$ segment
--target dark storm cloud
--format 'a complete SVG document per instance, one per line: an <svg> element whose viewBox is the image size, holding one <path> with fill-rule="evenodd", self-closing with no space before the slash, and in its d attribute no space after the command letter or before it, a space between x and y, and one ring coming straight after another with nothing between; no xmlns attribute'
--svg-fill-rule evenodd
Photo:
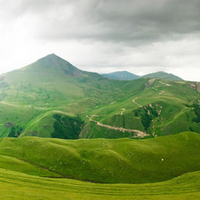
<svg viewBox="0 0 200 200"><path fill-rule="evenodd" d="M0 61L0 66L16 66L17 60L22 55L27 55L21 57L29 63L29 55L33 60L53 52L66 59L85 70L107 72L123 70L128 70L134 73L144 74L160 70L170 72L176 72L189 80L199 79L198 73L200 73L199 64L200 60L199 56L200 48L200 0L34 0L0 0L0 41L1 47L0 54L2 54ZM19 62L18 66L22 65L25 61ZM11 54L16 56L11 58Z"/></svg>
<svg viewBox="0 0 200 200"><path fill-rule="evenodd" d="M200 0L148 0L144 1L138 0L102 0L98 1L90 0L68 1L49 1L31 1L31 3L26 1L21 1L21 13L25 12L30 12L38 17L38 25L40 29L38 32L38 37L53 39L67 39L71 38L78 39L88 39L104 41L131 42L148 42L161 40L169 38L174 39L186 34L194 34L200 31L200 14L199 10L200 6Z"/></svg>
<svg viewBox="0 0 200 200"><path fill-rule="evenodd" d="M10 9L10 13L14 18L26 15L32 16L35 22L37 30L35 30L37 37L48 39L54 39L58 40L69 39L82 39L104 41L110 41L132 43L145 43L167 39L176 39L176 37L180 38L181 35L190 34L194 34L200 31L200 11L199 13L200 4L200 0L142 0L78 0L74 1L70 0L35 0L37 1L28 0L8 1L6 9Z"/></svg>

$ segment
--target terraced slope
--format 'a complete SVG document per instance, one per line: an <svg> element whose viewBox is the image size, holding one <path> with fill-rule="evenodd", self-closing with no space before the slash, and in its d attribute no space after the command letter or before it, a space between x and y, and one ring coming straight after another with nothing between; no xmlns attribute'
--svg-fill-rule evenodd
<svg viewBox="0 0 200 200"><path fill-rule="evenodd" d="M106 139L78 140L68 140L41 138L36 137L8 138L4 138L0 140L0 168L16 171L33 175L53 177L63 177L94 182L109 183L148 183L168 180L186 173L200 170L200 134L189 132L185 133L169 136L143 140L124 139L110 140Z"/></svg>

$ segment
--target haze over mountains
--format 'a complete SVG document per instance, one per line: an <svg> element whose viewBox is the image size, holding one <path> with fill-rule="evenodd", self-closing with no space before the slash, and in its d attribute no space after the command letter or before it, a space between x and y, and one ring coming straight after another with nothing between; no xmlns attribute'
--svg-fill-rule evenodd
<svg viewBox="0 0 200 200"><path fill-rule="evenodd" d="M114 72L106 74L100 74L103 76L111 79L120 80L134 80L139 78L139 76L126 71L116 71L118 72Z"/></svg>
<svg viewBox="0 0 200 200"><path fill-rule="evenodd" d="M162 79L178 81L179 80L184 80L179 77L172 74L166 73L167 72L162 72L162 71L149 74L143 76L139 76L129 72L125 71L116 71L118 72L114 72L106 74L101 74L101 75L110 79L117 80L134 80L140 78L158 78Z"/></svg>

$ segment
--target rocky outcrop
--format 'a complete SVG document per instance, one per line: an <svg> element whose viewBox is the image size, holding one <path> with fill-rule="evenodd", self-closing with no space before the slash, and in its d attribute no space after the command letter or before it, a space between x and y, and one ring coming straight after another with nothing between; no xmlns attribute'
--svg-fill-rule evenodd
<svg viewBox="0 0 200 200"><path fill-rule="evenodd" d="M145 89L147 89L153 84L156 79L154 78L152 79L151 79L146 83L145 84Z"/></svg>
<svg viewBox="0 0 200 200"><path fill-rule="evenodd" d="M194 83L189 83L190 87L191 87L199 92L200 92L200 82L196 82Z"/></svg>

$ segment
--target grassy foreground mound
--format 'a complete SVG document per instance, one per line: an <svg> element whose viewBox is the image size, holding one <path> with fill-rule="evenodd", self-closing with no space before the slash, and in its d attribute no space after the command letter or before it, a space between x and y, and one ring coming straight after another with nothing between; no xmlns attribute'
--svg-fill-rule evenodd
<svg viewBox="0 0 200 200"><path fill-rule="evenodd" d="M84 139L76 140L63 140L59 139L30 137L14 138L6 138L0 139L0 168L4 168L9 170L21 172L33 175L53 177L62 177L104 183L148 183L168 180L186 173L200 170L200 135L192 132L185 132L180 134L144 140L122 139L94 139L88 140Z"/></svg>
<svg viewBox="0 0 200 200"><path fill-rule="evenodd" d="M84 182L75 180L65 179L59 179L45 178L33 176L7 170L0 169L0 191L2 200L6 199L6 200L10 199L21 200L25 199L34 200L40 199L41 200L46 199L50 200L61 199L67 199L71 200L78 199L84 200L85 199L89 200L92 199L102 199L106 200L119 199L149 199L154 199L158 200L163 199L167 200L168 199L178 199L182 200L189 199L200 199L200 171L196 172L188 173L177 178L167 181L158 183L138 184L101 184Z"/></svg>

